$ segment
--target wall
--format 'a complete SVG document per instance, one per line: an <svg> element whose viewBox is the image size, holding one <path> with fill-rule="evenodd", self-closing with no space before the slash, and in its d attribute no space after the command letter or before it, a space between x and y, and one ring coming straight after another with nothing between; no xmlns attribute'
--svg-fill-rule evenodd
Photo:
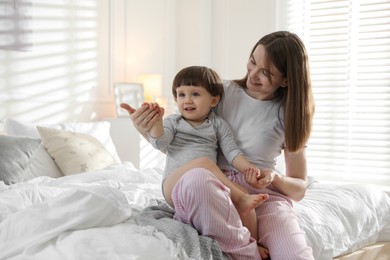
<svg viewBox="0 0 390 260"><path fill-rule="evenodd" d="M225 79L242 77L245 73L247 60L251 49L258 39L265 34L275 30L275 21L274 14L276 10L276 2L263 0L248 0L244 1L236 0L162 0L158 1L152 0L133 0L124 2L117 11L122 13L125 28L121 35L117 35L117 42L125 42L125 44L115 48L116 57L123 57L116 61L116 80L129 82L136 81L140 74L161 74L163 83L163 94L171 98L171 83L176 72L184 66L195 65L203 65L212 67Z"/></svg>
<svg viewBox="0 0 390 260"><path fill-rule="evenodd" d="M205 65L214 68L225 79L241 77L245 74L245 67L250 50L259 37L275 29L274 16L277 1L255 0L127 0L64 0L60 1L34 0L32 14L32 35L33 45L31 51L24 52L0 50L0 118L11 117L26 121L45 122L84 121L115 117L115 110L113 86L114 82L135 82L140 74L161 74L163 83L163 95L170 97L170 88L173 77L180 68L190 65Z"/></svg>
<svg viewBox="0 0 390 260"><path fill-rule="evenodd" d="M116 27L114 38L115 52L114 73L116 81L130 82L137 81L139 74L158 74L162 75L163 94L171 101L171 83L176 72L183 67L191 65L203 65L213 67L224 79L239 78L244 76L249 53L253 46L261 36L275 30L275 19L272 14L276 12L276 5L275 1L255 0L158 0L133 0L129 1L115 1L114 12L115 24L124 24L123 28ZM153 148L141 137L140 158L140 168L157 167L163 167L165 158L160 152Z"/></svg>

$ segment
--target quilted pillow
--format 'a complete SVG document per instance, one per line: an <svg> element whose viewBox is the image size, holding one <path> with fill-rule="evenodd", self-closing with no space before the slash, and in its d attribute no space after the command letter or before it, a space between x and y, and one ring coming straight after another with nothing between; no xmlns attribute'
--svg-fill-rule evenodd
<svg viewBox="0 0 390 260"><path fill-rule="evenodd" d="M40 139L27 137L20 137L1 135L0 138L0 181L2 181L6 184L11 184L28 180L40 176L59 177L63 176L61 172L52 159L45 150Z"/></svg>
<svg viewBox="0 0 390 260"><path fill-rule="evenodd" d="M2 121L0 121L0 135L6 135L6 131L4 125Z"/></svg>
<svg viewBox="0 0 390 260"><path fill-rule="evenodd" d="M38 126L37 128L45 147L50 155L54 160L64 175L68 175L86 172L90 172L102 169L116 162L113 157L102 144L94 137L90 135L81 133L44 127Z"/></svg>

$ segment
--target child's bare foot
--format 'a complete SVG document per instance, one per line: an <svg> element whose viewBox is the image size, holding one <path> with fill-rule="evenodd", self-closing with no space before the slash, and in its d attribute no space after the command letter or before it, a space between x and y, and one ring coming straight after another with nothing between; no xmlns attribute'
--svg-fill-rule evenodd
<svg viewBox="0 0 390 260"><path fill-rule="evenodd" d="M247 216L250 212L250 211L258 206L266 200L268 199L269 195L267 194L245 194L242 198L237 204L236 202L236 206L238 213L242 216Z"/></svg>
<svg viewBox="0 0 390 260"><path fill-rule="evenodd" d="M258 250L262 259L264 260L269 259L269 250L267 248L260 246L258 246Z"/></svg>

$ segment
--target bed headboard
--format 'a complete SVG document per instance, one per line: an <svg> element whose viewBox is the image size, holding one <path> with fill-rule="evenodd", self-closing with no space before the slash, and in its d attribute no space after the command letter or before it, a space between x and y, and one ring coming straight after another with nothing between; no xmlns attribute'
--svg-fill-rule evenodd
<svg viewBox="0 0 390 260"><path fill-rule="evenodd" d="M140 140L141 136L135 128L130 118L128 117L121 117L113 119L104 120L110 122L111 126L110 130L112 139L117 151L119 156L122 161L131 161L138 169L140 166Z"/></svg>
<svg viewBox="0 0 390 260"><path fill-rule="evenodd" d="M128 117L119 117L115 119L111 119L105 120L111 123L111 137L113 142L116 147L117 152L119 156L122 161L129 161L133 163L138 169L153 168L158 168L162 170L164 169L166 156L161 152L153 147L147 140L140 135L133 125L132 120Z"/></svg>

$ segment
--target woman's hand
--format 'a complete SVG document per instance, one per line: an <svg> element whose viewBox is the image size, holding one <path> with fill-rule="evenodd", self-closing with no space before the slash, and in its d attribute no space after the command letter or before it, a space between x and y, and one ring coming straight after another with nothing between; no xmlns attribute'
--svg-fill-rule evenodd
<svg viewBox="0 0 390 260"><path fill-rule="evenodd" d="M270 169L264 169L260 170L256 167L249 167L244 173L245 177L245 181L254 188L261 189L265 188L270 184L271 184L273 180L276 173L276 172Z"/></svg>
<svg viewBox="0 0 390 260"><path fill-rule="evenodd" d="M119 106L124 109L128 112L133 123L136 129L143 135L147 134L153 125L159 120L161 120L161 118L164 113L164 109L161 107L156 103L143 103L141 107L137 109L135 109L129 105L125 103L123 103Z"/></svg>

